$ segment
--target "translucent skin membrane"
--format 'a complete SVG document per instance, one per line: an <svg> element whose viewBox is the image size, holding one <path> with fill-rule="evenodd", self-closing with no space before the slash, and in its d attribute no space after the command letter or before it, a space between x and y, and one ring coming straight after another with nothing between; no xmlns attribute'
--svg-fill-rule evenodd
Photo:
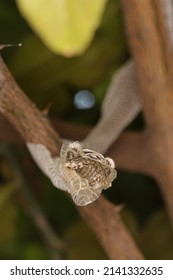
<svg viewBox="0 0 173 280"><path fill-rule="evenodd" d="M112 185L112 181L116 178L117 174L114 161L110 158L106 158L102 155L94 151L87 149L82 149L82 148L79 142L74 142L70 143L65 141L61 149L60 153L60 157L53 158L50 152L44 145L31 143L27 143L27 146L32 156L42 171L49 177L51 181L54 186L71 194L72 198L76 205L80 206L84 206L93 202L99 197L103 189L107 189Z"/></svg>

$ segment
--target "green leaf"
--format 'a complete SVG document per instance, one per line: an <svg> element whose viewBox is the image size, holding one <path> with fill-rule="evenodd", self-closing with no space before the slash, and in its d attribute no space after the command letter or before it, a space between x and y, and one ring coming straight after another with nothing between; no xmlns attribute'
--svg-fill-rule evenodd
<svg viewBox="0 0 173 280"><path fill-rule="evenodd" d="M43 41L47 47L51 49L54 53L60 53L66 56L78 55L85 51L92 39L96 29L99 25L104 9L107 0L49 0L51 1L43 0L16 0L16 1L21 12L30 25L37 34Z"/></svg>

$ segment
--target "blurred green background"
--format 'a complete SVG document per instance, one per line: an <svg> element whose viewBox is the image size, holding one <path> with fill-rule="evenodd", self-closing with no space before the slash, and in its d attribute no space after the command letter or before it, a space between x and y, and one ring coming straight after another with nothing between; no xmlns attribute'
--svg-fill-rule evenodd
<svg viewBox="0 0 173 280"><path fill-rule="evenodd" d="M22 42L22 47L5 48L1 52L3 58L19 84L33 102L42 110L51 104L49 116L84 125L94 125L100 117L100 107L112 75L129 57L127 44L125 39L121 7L119 0L109 0L107 4L99 27L95 33L92 42L82 55L68 58L52 53L33 32L19 13L14 0L0 0L0 40L1 44ZM53 187L47 178L46 179L32 162L25 147L0 141L0 259L104 259L108 258L90 229L79 216L73 203L65 194ZM123 204L122 218L137 242L140 248L147 259L173 259L173 236L162 198L157 185L152 179L142 175L129 173L118 170L118 177L111 188L103 193L112 203ZM140 130L143 126L142 115L139 115L135 121L127 129ZM40 226L40 219L44 221Z"/></svg>

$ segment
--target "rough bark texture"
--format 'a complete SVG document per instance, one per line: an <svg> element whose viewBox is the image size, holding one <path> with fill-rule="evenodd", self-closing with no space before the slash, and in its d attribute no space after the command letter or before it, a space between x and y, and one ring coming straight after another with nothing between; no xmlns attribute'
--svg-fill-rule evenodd
<svg viewBox="0 0 173 280"><path fill-rule="evenodd" d="M19 132L24 139L29 142L40 143L47 146L52 153L53 154L59 154L60 148L62 143L60 138L55 132L47 119L44 115L40 113L36 107L27 97L18 86L11 75L6 66L3 62L0 56L0 111L10 122ZM54 149L54 144L57 143L56 149Z"/></svg>
<svg viewBox="0 0 173 280"><path fill-rule="evenodd" d="M172 202L173 194L173 139L173 94L172 71L172 54L170 51L170 46L165 36L164 21L162 13L160 0L156 1L157 0L128 0L130 1L122 0L122 5L124 13L125 22L130 49L136 65L138 79L140 91L140 96L146 122L148 133L147 139L151 161L150 165L155 177L159 184L167 206L169 214L173 224L173 206Z"/></svg>
<svg viewBox="0 0 173 280"><path fill-rule="evenodd" d="M128 259L143 259L143 256L135 246L126 228L123 224L120 217L119 213L121 208L118 207L112 204L102 197L100 197L96 202L84 207L78 209L81 215L85 219L87 219L88 223L96 234L96 236L100 236L100 243L104 246L105 250L110 258L111 259L115 259L115 254L117 259L123 260ZM100 232L105 232L101 236ZM106 244L106 247L103 245ZM114 231L111 230L114 229Z"/></svg>

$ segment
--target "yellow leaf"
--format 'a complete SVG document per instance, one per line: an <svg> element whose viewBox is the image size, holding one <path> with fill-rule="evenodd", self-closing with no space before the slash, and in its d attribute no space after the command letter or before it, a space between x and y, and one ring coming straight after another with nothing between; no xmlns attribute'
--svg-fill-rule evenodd
<svg viewBox="0 0 173 280"><path fill-rule="evenodd" d="M60 53L66 56L78 55L85 51L91 41L95 31L99 25L104 9L107 0L38 0L16 0L19 8L24 17L28 22L29 24L47 46L49 48L56 53Z"/></svg>

